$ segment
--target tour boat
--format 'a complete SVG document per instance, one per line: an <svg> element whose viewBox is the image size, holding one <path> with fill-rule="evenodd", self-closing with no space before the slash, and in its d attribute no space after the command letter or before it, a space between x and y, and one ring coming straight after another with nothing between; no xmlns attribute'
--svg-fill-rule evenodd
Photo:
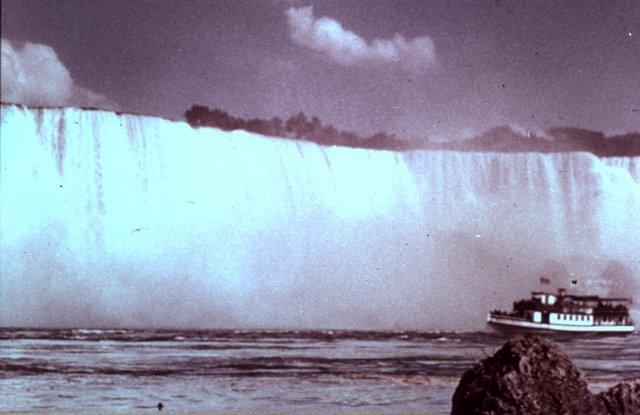
<svg viewBox="0 0 640 415"><path fill-rule="evenodd" d="M631 334L635 329L627 305L632 303L629 298L605 298L597 296L568 295L564 289L559 289L557 293L541 292L532 292L532 298L514 302L513 311L509 312L497 310L491 311L487 318L487 323L492 327L500 331L517 332L551 332L574 333Z"/></svg>

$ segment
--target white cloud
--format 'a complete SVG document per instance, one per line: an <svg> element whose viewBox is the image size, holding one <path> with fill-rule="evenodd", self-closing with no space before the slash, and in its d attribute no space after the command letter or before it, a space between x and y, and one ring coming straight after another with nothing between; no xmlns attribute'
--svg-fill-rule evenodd
<svg viewBox="0 0 640 415"><path fill-rule="evenodd" d="M298 8L292 7L286 12L290 31L290 36L293 41L301 45L326 54L340 64L349 65L360 63L394 63L412 70L418 70L435 64L435 48L432 40L427 35L408 40L398 33L390 39L374 39L369 43L355 33L344 28L340 22L328 17L315 18L312 6Z"/></svg>
<svg viewBox="0 0 640 415"><path fill-rule="evenodd" d="M109 109L115 108L114 103L104 96L79 86L75 84L68 70L59 60L54 50L50 46L27 42L21 47L16 47L7 40L1 39L1 101L7 102L38 106L64 106L95 107Z"/></svg>

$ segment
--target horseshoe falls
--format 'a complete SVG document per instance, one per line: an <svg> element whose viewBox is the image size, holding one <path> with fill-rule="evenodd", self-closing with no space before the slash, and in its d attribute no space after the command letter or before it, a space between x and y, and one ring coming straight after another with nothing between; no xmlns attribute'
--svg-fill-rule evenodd
<svg viewBox="0 0 640 415"><path fill-rule="evenodd" d="M637 297L640 278L640 158L598 158L588 153L483 153L436 151L398 152L323 146L312 143L209 128L193 129L188 124L149 117L79 109L36 109L4 104L1 112L0 187L0 324L15 326L168 327L193 328L315 328L465 330L483 329L487 310L506 306L536 288L541 274L550 275L554 288L562 286L579 293L620 294Z"/></svg>

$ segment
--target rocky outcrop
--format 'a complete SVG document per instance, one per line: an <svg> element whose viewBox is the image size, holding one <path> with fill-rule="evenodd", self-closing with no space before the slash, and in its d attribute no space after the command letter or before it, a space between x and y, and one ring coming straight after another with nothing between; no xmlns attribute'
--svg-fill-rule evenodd
<svg viewBox="0 0 640 415"><path fill-rule="evenodd" d="M583 375L559 346L547 340L537 337L519 337L508 342L494 355L483 360L464 374L453 396L452 415L489 414L638 414L639 386L638 381L622 383L598 395L592 394Z"/></svg>
<svg viewBox="0 0 640 415"><path fill-rule="evenodd" d="M635 379L637 380L619 383L608 390L600 393L598 397L604 404L609 414L640 415L640 379Z"/></svg>

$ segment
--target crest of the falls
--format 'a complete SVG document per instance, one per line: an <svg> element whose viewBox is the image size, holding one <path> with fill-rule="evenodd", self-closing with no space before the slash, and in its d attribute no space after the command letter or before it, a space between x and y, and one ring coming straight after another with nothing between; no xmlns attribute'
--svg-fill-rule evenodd
<svg viewBox="0 0 640 415"><path fill-rule="evenodd" d="M550 274L555 282L578 291L636 295L640 271L640 158L600 159L588 153L471 153L436 151L397 152L322 146L313 143L264 137L240 131L224 132L211 128L193 129L184 123L148 117L75 109L33 109L3 104L1 117L0 180L0 325L190 326L481 329L487 309L506 305L535 286L541 273Z"/></svg>

